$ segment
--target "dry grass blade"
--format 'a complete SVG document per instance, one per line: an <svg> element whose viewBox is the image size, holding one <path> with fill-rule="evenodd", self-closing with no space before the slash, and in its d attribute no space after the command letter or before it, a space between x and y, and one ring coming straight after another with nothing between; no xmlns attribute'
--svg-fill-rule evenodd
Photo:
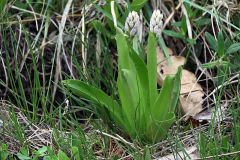
<svg viewBox="0 0 240 160"><path fill-rule="evenodd" d="M66 5L62 16L61 23L59 25L59 31L57 47L56 60L56 67L54 79L55 84L54 82L52 97L53 101L54 101L55 96L57 88L57 86L59 79L61 76L61 60L60 56L63 43L63 33L68 14L73 0L69 0Z"/></svg>

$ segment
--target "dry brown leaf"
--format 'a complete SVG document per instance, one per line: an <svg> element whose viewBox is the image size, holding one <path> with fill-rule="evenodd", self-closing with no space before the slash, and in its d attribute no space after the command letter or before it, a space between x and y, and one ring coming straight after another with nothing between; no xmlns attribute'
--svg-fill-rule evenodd
<svg viewBox="0 0 240 160"><path fill-rule="evenodd" d="M191 147L185 148L185 152L182 151L177 153L171 154L164 157L162 157L158 159L155 160L168 160L183 159L189 159L193 160L194 159L198 159L199 157L199 155L197 147L193 146ZM187 152L188 158L186 155Z"/></svg>
<svg viewBox="0 0 240 160"><path fill-rule="evenodd" d="M186 119L190 117L190 116L194 116L202 111L202 106L203 102L202 99L203 95L204 95L202 91L197 91L195 92L191 92L183 96L184 95L180 95L180 102L183 110L185 114Z"/></svg>
<svg viewBox="0 0 240 160"><path fill-rule="evenodd" d="M202 111L202 106L204 93L202 87L197 83L197 79L195 75L191 72L187 70L183 69L182 72L181 82L180 101L183 112L184 111L186 119L187 119L191 116L195 116L197 114ZM164 80L167 75L173 75L177 73L177 71L178 67L184 65L186 61L185 57L179 56L174 56L172 51L173 50L169 49L171 63L168 62L164 56L163 52L159 47L157 50L157 55L158 61L157 59L158 65L157 69L158 75L158 81L159 85L162 85Z"/></svg>
<svg viewBox="0 0 240 160"><path fill-rule="evenodd" d="M214 108L210 108L200 113L193 117L193 119L194 119L200 122L204 121L208 121L209 122L213 120L214 124L219 124L217 123L221 122L227 118L226 113L227 108L228 104L228 102L224 103L226 104L221 104L220 107Z"/></svg>
<svg viewBox="0 0 240 160"><path fill-rule="evenodd" d="M183 77L182 76L181 82L182 80L182 84L196 83L197 81L196 77L195 76L192 72L189 71L184 69L183 71L182 69L182 74L186 75Z"/></svg>
<svg viewBox="0 0 240 160"><path fill-rule="evenodd" d="M173 53L171 49L168 49L170 56L170 62L172 62L173 63L168 63L167 59L165 59L165 58L162 51L161 52L160 48L157 48L157 61L158 65L157 69L158 75L158 83L161 85L163 81L167 75L172 75L176 74L178 67L184 65L186 60L184 57L180 56L173 56Z"/></svg>

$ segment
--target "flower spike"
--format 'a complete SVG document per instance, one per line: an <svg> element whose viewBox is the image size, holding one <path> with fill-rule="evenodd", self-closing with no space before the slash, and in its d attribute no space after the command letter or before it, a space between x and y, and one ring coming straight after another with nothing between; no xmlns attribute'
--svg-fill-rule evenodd
<svg viewBox="0 0 240 160"><path fill-rule="evenodd" d="M154 10L154 11L150 20L150 31L154 33L159 37L161 35L161 31L163 26L163 15L160 10Z"/></svg>
<svg viewBox="0 0 240 160"><path fill-rule="evenodd" d="M138 13L134 11L133 11L131 12L130 12L126 20L125 25L125 29L130 35L131 36L137 36L139 34L139 30L140 20Z"/></svg>

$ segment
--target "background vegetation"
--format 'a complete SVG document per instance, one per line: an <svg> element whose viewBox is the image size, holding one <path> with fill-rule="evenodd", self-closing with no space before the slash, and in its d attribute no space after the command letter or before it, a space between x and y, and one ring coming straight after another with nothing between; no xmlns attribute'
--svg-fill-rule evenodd
<svg viewBox="0 0 240 160"><path fill-rule="evenodd" d="M203 104L205 111L210 118L201 120L192 118L185 122L180 108L176 113L176 122L169 131L166 139L162 140L155 144L142 145L126 136L106 118L107 110L99 110L98 106L86 100L67 93L62 86L61 80L74 78L95 86L117 99L117 49L115 37L115 30L112 17L110 1L88 1L64 0L60 1L54 0L0 0L0 94L1 100L0 111L0 159L18 159L38 159L43 157L49 159L153 159L169 155L174 157L179 156L184 160L194 155L198 159L207 157L213 159L238 159L240 151L240 123L239 100L240 40L239 36L240 26L240 8L238 0L212 0L194 1L188 0L178 1L172 0L164 1L150 0L116 1L115 8L118 26L123 29L125 20L129 12L133 10L138 11L145 26L149 27L149 21L154 9L159 8L164 16L164 22L163 38L167 46L172 50L175 55L180 55L187 58L184 68L193 72L204 91ZM146 47L147 41L147 32L143 32L142 45ZM221 113L220 119L214 118ZM143 31L149 31L145 27Z"/></svg>

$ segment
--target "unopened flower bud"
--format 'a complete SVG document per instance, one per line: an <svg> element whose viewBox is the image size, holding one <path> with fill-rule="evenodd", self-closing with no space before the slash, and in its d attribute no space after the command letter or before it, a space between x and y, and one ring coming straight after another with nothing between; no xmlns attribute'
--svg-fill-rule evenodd
<svg viewBox="0 0 240 160"><path fill-rule="evenodd" d="M131 35L129 36L134 36L138 35L138 32L140 23L140 19L138 14L136 13L138 12L133 11L131 12L130 12L127 18L125 23L125 27L126 31Z"/></svg>
<svg viewBox="0 0 240 160"><path fill-rule="evenodd" d="M160 36L163 25L163 19L162 21L163 17L163 14L159 11L161 10L154 10L154 11L150 20L150 31L154 33L158 36Z"/></svg>

